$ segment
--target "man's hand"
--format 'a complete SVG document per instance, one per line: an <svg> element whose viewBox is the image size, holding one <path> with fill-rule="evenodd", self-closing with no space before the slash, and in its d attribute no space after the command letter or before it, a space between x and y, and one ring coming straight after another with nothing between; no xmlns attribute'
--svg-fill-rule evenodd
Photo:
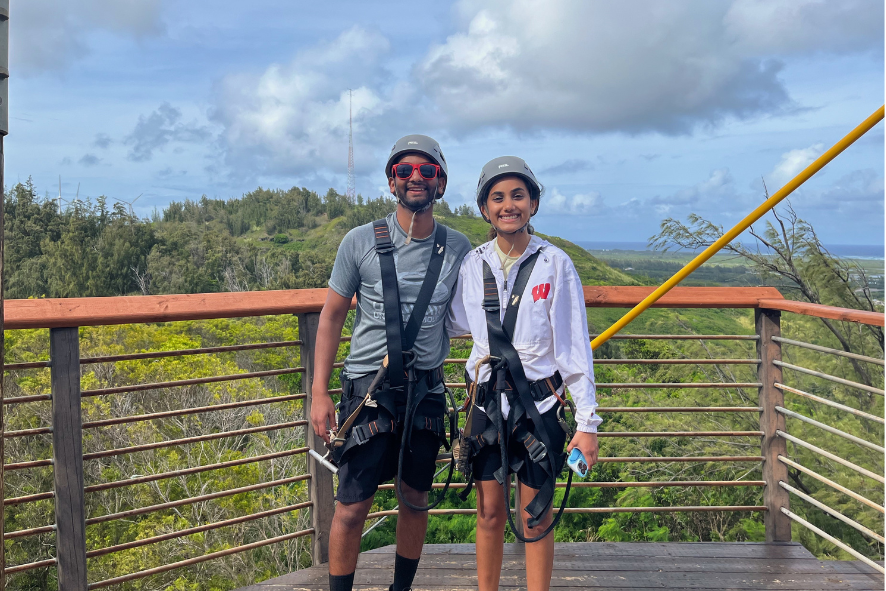
<svg viewBox="0 0 886 591"><path fill-rule="evenodd" d="M587 462L589 469L598 462L598 443L596 433L588 433L577 431L567 447L567 453L571 452L573 448L578 448L584 456Z"/></svg>
<svg viewBox="0 0 886 591"><path fill-rule="evenodd" d="M351 304L351 298L339 295L332 289L327 289L327 298L319 318L314 349L314 373L311 388L311 424L314 432L328 444L330 440L328 429L336 427L335 407L328 393L328 385L339 346L341 332Z"/></svg>
<svg viewBox="0 0 886 591"><path fill-rule="evenodd" d="M330 441L328 430L337 428L336 421L335 407L330 396L325 390L321 392L312 392L311 397L311 423L315 433L323 439L328 444Z"/></svg>

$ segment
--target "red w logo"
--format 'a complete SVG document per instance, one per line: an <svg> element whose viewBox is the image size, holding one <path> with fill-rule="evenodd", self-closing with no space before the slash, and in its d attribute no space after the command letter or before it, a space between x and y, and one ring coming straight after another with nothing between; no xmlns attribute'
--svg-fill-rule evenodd
<svg viewBox="0 0 886 591"><path fill-rule="evenodd" d="M533 297L535 302L541 299L547 299L550 292L551 287L550 283L544 283L533 287L532 292Z"/></svg>

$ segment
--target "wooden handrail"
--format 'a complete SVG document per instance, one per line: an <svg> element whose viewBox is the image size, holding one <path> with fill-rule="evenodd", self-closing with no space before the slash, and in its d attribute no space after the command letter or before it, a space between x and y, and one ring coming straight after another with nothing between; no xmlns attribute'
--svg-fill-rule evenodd
<svg viewBox="0 0 886 591"><path fill-rule="evenodd" d="M319 312L326 298L327 289L290 290L137 296L5 300L5 329L50 328L144 323ZM677 287L659 300L653 307L674 308L760 308L786 311L818 317L884 326L884 313L848 309L783 299L777 289L770 287ZM648 295L655 288L647 286L584 286L585 304L590 307L623 308L634 306Z"/></svg>
<svg viewBox="0 0 886 591"><path fill-rule="evenodd" d="M775 287L675 287L655 303L651 307L672 308L756 308L761 299L779 299L783 297ZM585 286L584 290L586 307L629 308L635 306L654 291L655 286Z"/></svg>
<svg viewBox="0 0 886 591"><path fill-rule="evenodd" d="M5 329L52 328L145 323L319 312L326 299L327 289L290 290L137 296L5 300ZM657 302L655 307L684 308L755 308L760 300L776 300L782 297L776 288L760 287L751 288L735 287L678 287ZM623 308L634 306L652 291L654 287L616 286L584 286L586 305L594 307Z"/></svg>
<svg viewBox="0 0 886 591"><path fill-rule="evenodd" d="M884 327L886 317L884 313L850 309L785 299L761 299L758 303L760 308L785 311L811 316L836 320L848 321Z"/></svg>
<svg viewBox="0 0 886 591"><path fill-rule="evenodd" d="M140 296L6 300L5 313L5 329L50 328L128 324L287 314L295 314L321 311L326 298L327 289L305 289L301 290L285 290Z"/></svg>

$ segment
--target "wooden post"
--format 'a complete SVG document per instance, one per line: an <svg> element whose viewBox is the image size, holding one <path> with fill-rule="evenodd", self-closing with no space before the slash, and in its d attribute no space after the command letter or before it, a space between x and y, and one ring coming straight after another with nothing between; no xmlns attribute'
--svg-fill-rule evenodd
<svg viewBox="0 0 886 591"><path fill-rule="evenodd" d="M779 481L788 482L787 466L778 460L778 455L787 456L785 440L776 434L777 430L786 431L785 417L776 411L776 406L784 406L784 393L773 385L777 382L782 383L782 370L772 362L781 360L781 348L779 343L772 340L772 336L780 336L780 311L756 309L755 314L756 331L760 338L757 342L757 355L761 362L758 368L758 379L762 384L758 393L758 403L762 410L760 420L761 430L764 434L761 442L762 468L762 475L766 485L764 489L764 504L767 508L764 518L766 538L767 542L780 542L791 541L791 519L780 511L782 507L789 509L789 492L779 486Z"/></svg>
<svg viewBox="0 0 886 591"><path fill-rule="evenodd" d="M5 424L5 392L4 388L5 374L4 366L5 362L4 302L4 267L3 263L4 257L4 226L5 192L3 184L4 180L3 136L0 136L0 540L4 540L5 528L5 481L3 465L5 464L5 446L4 442ZM5 543L0 549L0 590L5 590L6 586L5 569Z"/></svg>
<svg viewBox="0 0 886 591"><path fill-rule="evenodd" d="M59 591L87 591L83 458L79 350L79 340L78 327L68 328L55 328L50 330L50 352L55 504L56 520L56 552Z"/></svg>
<svg viewBox="0 0 886 591"><path fill-rule="evenodd" d="M312 526L315 530L312 546L312 556L314 565L328 562L329 550L329 538L334 510L334 490L332 473L308 454L307 459L308 470L312 476L309 482L309 493L313 506L311 510ZM314 350L319 322L319 313L298 314L299 337L302 342L301 351L301 364L305 369L302 379L304 390L307 394L304 405L305 418L310 422L311 402L311 386L313 382ZM308 447L323 455L327 452L322 438L314 433L313 429L309 423L306 427L306 440Z"/></svg>

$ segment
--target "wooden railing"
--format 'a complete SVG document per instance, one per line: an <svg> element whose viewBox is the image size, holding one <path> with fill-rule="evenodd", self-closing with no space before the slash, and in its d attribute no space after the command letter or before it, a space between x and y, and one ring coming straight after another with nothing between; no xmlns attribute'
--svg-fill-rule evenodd
<svg viewBox="0 0 886 591"><path fill-rule="evenodd" d="M5 302L5 330L50 328L49 360L6 364L6 374L49 369L51 393L5 398L3 405L51 405L51 412L34 412L28 427L4 432L5 441L50 437L52 458L4 458L4 473L52 468L51 490L3 499L7 508L54 499L55 521L4 532L7 547L38 535L55 545L55 556L5 566L5 576L41 569L56 569L59 589L78 591L105 587L300 538L310 538L310 555L316 564L328 560L328 535L333 512L333 476L306 453L310 449L323 450L322 442L306 425L310 410L309 385L313 378L313 347L326 290L285 291L130 297L15 300ZM601 456L601 463L740 463L762 466L759 480L658 480L635 482L576 482L575 487L761 487L763 503L755 505L640 507L569 507L568 513L711 512L763 512L767 541L790 541L792 521L800 524L882 571L879 565L790 510L791 494L882 544L884 537L790 484L789 468L808 476L882 514L883 506L805 466L788 453L787 442L883 484L882 465L877 473L789 433L788 419L810 425L877 453L882 461L883 447L786 408L785 392L883 426L882 417L801 389L783 376L804 376L883 397L883 389L783 361L782 345L882 366L882 359L781 337L780 311L883 326L883 314L827 307L784 300L774 288L676 288L655 305L666 308L754 308L755 334L617 335L614 340L732 341L754 343L754 353L741 358L596 359L596 366L683 364L699 367L754 366L756 379L663 383L597 382L603 403L607 389L757 389L757 403L726 406L601 406L598 411L606 417L626 413L704 413L704 417L727 413L759 414L759 428L739 430L633 431L601 430L603 445L610 438L760 438L759 453L706 456ZM185 349L81 357L79 327L264 316L297 315L298 339ZM102 580L90 580L87 560L184 537L301 511L311 512L303 527L175 562ZM298 351L298 364L286 367L81 390L83 366L109 367L117 363L270 350ZM100 547L87 547L86 527L221 500L225 501L277 487L291 487L307 481L307 498L292 498L288 504L213 522L125 540L108 540ZM266 453L206 464L151 474L122 474L86 484L84 465L106 458L163 450L188 450L192 445L225 439L241 441L291 432L304 443ZM86 497L106 491L215 471L282 462L303 462L304 472L279 474L253 484L199 495L180 490L163 502L87 515ZM103 401L116 394L173 392L177 389L244 380L264 380L300 374L299 391L288 390L270 395L184 408L174 407L138 415L127 414L123 403L113 417L84 416L84 401ZM163 424L196 415L261 408L287 403L301 415L267 424L235 428L84 452L84 432L100 447L102 431L121 425ZM586 305L595 308L625 308L636 304L652 290L646 287L585 287ZM384 510L369 515L371 529L395 510ZM431 514L472 514L476 509L439 509ZM465 359L448 359L451 368L460 368ZM462 388L464 383L450 380L449 387ZM39 416L48 416L49 424L37 424Z"/></svg>

